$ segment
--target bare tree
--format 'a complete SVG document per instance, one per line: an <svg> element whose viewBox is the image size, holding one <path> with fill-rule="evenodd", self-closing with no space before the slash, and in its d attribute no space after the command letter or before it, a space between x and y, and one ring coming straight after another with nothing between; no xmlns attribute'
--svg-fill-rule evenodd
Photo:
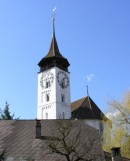
<svg viewBox="0 0 130 161"><path fill-rule="evenodd" d="M113 99L110 103L109 101L110 108L111 106L113 110L114 108L114 112L117 114L112 118L118 121L114 123L118 123L122 125L127 124L130 126L130 91L127 91L123 97L123 100L121 102L114 100Z"/></svg>
<svg viewBox="0 0 130 161"><path fill-rule="evenodd" d="M49 160L49 156L53 157L53 159L56 158L56 160L61 161L84 161L103 160L103 156L100 144L100 140L99 137L95 131L97 130L91 128L85 124L80 122L81 121L71 120L63 121L59 120L57 123L57 127L53 129L52 128L51 136L49 137L45 137L45 141L43 158L47 160Z"/></svg>
<svg viewBox="0 0 130 161"><path fill-rule="evenodd" d="M126 157L130 158L130 91L127 91L124 95L122 101L118 101L114 100L109 101L109 109L112 109L111 115L110 116L112 120L113 124L112 137L111 146L119 146L121 147L122 155Z"/></svg>

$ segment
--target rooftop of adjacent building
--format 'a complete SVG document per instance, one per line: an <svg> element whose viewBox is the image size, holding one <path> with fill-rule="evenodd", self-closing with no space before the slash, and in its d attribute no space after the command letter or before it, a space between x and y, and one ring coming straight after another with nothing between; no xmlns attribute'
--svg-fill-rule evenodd
<svg viewBox="0 0 130 161"><path fill-rule="evenodd" d="M100 120L107 119L107 117L105 115L96 104L91 98L89 95L87 96L82 98L71 103L72 114L72 118L83 119L95 119Z"/></svg>

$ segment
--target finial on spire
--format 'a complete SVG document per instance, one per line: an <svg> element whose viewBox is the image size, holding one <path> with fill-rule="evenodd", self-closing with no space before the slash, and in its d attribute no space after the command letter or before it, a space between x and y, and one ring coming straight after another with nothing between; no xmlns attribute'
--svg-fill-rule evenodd
<svg viewBox="0 0 130 161"><path fill-rule="evenodd" d="M57 8L55 7L53 10L52 16L53 26L53 36L55 33L55 28L54 24L55 18L55 12Z"/></svg>
<svg viewBox="0 0 130 161"><path fill-rule="evenodd" d="M89 95L88 86L87 84L87 96L89 104L89 107L92 111L92 108Z"/></svg>
<svg viewBox="0 0 130 161"><path fill-rule="evenodd" d="M55 19L55 12L57 8L55 7L53 10L52 17L53 22Z"/></svg>
<svg viewBox="0 0 130 161"><path fill-rule="evenodd" d="M89 96L88 85L87 86L87 96Z"/></svg>

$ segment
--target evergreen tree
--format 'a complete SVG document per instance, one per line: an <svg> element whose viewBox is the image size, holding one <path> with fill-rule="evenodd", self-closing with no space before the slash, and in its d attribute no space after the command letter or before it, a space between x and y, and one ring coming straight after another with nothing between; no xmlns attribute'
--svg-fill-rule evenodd
<svg viewBox="0 0 130 161"><path fill-rule="evenodd" d="M8 101L6 101L4 110L2 111L1 109L0 113L1 113L0 119L5 120L12 120L14 116L13 114L12 116L9 110L9 104L6 102Z"/></svg>

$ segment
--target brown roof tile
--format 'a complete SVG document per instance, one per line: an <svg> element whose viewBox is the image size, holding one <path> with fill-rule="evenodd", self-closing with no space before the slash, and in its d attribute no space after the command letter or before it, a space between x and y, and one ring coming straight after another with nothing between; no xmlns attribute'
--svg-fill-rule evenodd
<svg viewBox="0 0 130 161"><path fill-rule="evenodd" d="M85 98L82 98L71 103L71 108L72 112L76 110L76 109L80 107L87 97L83 97Z"/></svg>

